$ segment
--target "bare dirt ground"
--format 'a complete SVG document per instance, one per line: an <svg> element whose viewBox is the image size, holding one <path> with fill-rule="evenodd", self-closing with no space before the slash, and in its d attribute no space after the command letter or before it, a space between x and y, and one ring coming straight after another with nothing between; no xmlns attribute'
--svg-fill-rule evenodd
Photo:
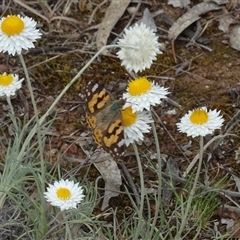
<svg viewBox="0 0 240 240"><path fill-rule="evenodd" d="M213 109L221 110L225 120L225 125L222 130L223 134L227 129L226 124L232 120L235 124L230 132L240 137L239 113L234 120L234 116L240 109L239 51L230 46L229 33L219 30L219 19L225 14L231 15L235 22L229 26L229 30L239 23L239 6L235 0L220 5L220 9L202 12L197 23L202 26L201 42L197 40L187 46L191 37L186 33L180 34L174 43L177 62L175 61L172 46L167 32L171 26L170 19L174 22L186 13L187 9L171 6L167 0L155 1L148 0L142 2L130 25L142 18L144 9L148 8L151 13L156 12L162 9L164 14L160 14L154 17L160 42L165 43L166 49L154 63L151 68L142 74L164 86L169 88L170 93L169 98L175 102L166 102L154 109L161 120L156 123L162 153L166 162L170 159L176 162L181 176L198 151L198 141L177 132L176 124L184 114L196 107L203 106ZM49 1L46 5L36 2L10 1L2 15L13 14L21 14L29 16L36 20L43 33L42 39L36 43L36 48L23 53L28 67L39 109L40 115L44 113L65 86L97 51L96 44L97 32L109 5L109 1L81 1L71 4L68 10L66 1ZM59 157L63 168L75 172L76 176L81 178L81 173L86 170L83 166L79 172L75 171L85 160L87 151L92 152L96 147L86 124L84 102L79 96L82 88L82 80L100 82L112 91L112 95L117 98L123 93L123 86L131 79L116 57L100 56L84 73L79 80L68 91L61 100L52 114L58 116L49 133L45 153L51 167ZM238 137L229 136L216 146L207 149L204 156L205 167L209 178L209 182L219 179L228 174L230 185L223 188L239 193L240 189L236 187L236 182L232 179L233 174L238 180L240 176L239 160L240 142ZM28 91L23 87L13 101L15 111L19 118L27 114L31 117L33 112ZM112 43L130 21L137 6L137 2L132 2L128 8L114 26L107 42ZM23 74L20 63L17 58L10 57L5 54L0 54L0 70ZM154 158L155 149L152 135L148 133L140 148L142 153ZM133 178L137 177L136 163L132 148L128 147L124 163L131 172ZM109 207L117 207L123 211L130 204L122 195L119 199L112 198L109 203ZM1 122L8 121L8 108L6 103L3 99L1 106ZM93 181L100 175L93 165L88 178ZM195 21L187 29L195 33L198 28ZM149 175L145 168L145 179L154 181L154 176ZM221 195L219 200L224 204L230 200ZM195 6L202 1L192 1L189 7ZM4 131L11 136L11 129L5 127ZM239 197L230 196L239 204ZM105 183L100 181L98 187L103 187ZM97 206L95 211L99 212L101 206ZM222 217L221 213L217 215L216 219ZM117 51L113 50L112 55ZM204 177L200 180L204 182Z"/></svg>

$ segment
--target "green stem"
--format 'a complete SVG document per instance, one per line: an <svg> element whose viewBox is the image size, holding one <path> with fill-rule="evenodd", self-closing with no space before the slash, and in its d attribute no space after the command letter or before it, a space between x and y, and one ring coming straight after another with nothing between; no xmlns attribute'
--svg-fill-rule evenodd
<svg viewBox="0 0 240 240"><path fill-rule="evenodd" d="M153 133L156 149L157 154L158 168L158 173L159 183L159 187L161 190L162 182L162 166L161 155L159 142L156 130L155 124L153 123L151 123ZM160 191L159 193L161 193Z"/></svg>
<svg viewBox="0 0 240 240"><path fill-rule="evenodd" d="M118 47L118 45L109 45L101 48L89 61L77 74L65 87L52 104L46 112L39 120L40 127L49 115L50 113L59 101L67 91L90 65L104 50L115 47ZM25 142L23 142L27 144L26 145L30 142L33 136L35 135L38 125L36 124L31 130L28 135ZM19 154L19 156L22 156L25 152L25 148L22 148ZM22 145L25 147L27 147L23 145L25 144Z"/></svg>
<svg viewBox="0 0 240 240"><path fill-rule="evenodd" d="M12 117L11 118L15 128L15 129L18 134L18 127L16 119L14 110L12 105L10 96L6 96L8 97L6 98L9 106L10 108L11 113Z"/></svg>
<svg viewBox="0 0 240 240"><path fill-rule="evenodd" d="M156 148L158 165L158 172L157 170L158 178L158 196L156 204L156 210L154 214L154 218L152 224L152 226L155 226L158 219L160 208L162 209L162 194L161 196L162 188L162 165L160 147L159 142L157 134L156 129L154 122L152 124L151 122L152 130L153 134ZM162 214L161 217L161 225L163 225L164 218ZM153 234L154 228L152 228L150 233L149 236L151 237Z"/></svg>
<svg viewBox="0 0 240 240"><path fill-rule="evenodd" d="M144 179L142 166L141 161L139 155L138 149L135 143L133 141L132 145L136 156L139 172L140 180L140 195L141 193L140 202L140 207L138 212L138 216L139 218L137 230L135 231L137 235L136 237L135 235L136 240L138 238L138 234L142 231L143 225L142 218L143 220L143 212L144 202L145 192Z"/></svg>
<svg viewBox="0 0 240 240"><path fill-rule="evenodd" d="M89 61L77 74L65 87L52 104L45 113L39 120L40 127L49 115L50 113L57 104L62 97L67 91L76 81L82 74L90 65L103 51L109 48L118 47L118 45L109 45L101 48ZM22 156L25 152L25 150L28 144L31 140L35 134L38 126L37 124L32 128L23 144L23 146L19 154L19 156Z"/></svg>
<svg viewBox="0 0 240 240"><path fill-rule="evenodd" d="M0 209L2 210L3 207L5 203L7 195L6 192L3 191L3 189L1 189L0 196Z"/></svg>
<svg viewBox="0 0 240 240"><path fill-rule="evenodd" d="M91 64L104 50L115 47L118 47L118 45L109 45L101 48L89 61L77 74L65 87L52 104L46 112L40 119L40 125L44 122L46 118L56 105L62 97L73 84Z"/></svg>
<svg viewBox="0 0 240 240"><path fill-rule="evenodd" d="M38 114L38 111L36 103L34 96L33 90L30 79L26 64L22 55L22 54L19 55L21 63L22 64L26 79L28 89L30 94L31 100L33 106L35 119L36 119L35 132L37 133L38 147L40 159L41 171L41 180L40 178L41 183L41 187L40 191L43 192L45 191L45 173L46 175L45 168L45 163L43 153L43 140L41 137L41 126ZM45 204L46 202L42 196L41 202L42 206L42 209L45 209ZM41 220L42 225L44 223L46 223L45 215L46 214L41 214L42 222ZM44 225L46 226L41 226L44 232L45 232L47 228L46 224ZM24 150L25 150L25 146L23 144L24 148L22 147L21 151ZM22 155L18 155L19 158L20 160ZM25 139L24 144L26 141Z"/></svg>
<svg viewBox="0 0 240 240"><path fill-rule="evenodd" d="M176 235L175 240L177 240L181 239L181 235L187 223L188 216L192 202L195 192L197 184L200 175L201 165L202 167L203 153L203 138L204 137L200 136L200 144L199 161L197 171L194 182L193 186L190 192L189 197L187 201L186 211L185 212L181 220L181 225L179 230Z"/></svg>

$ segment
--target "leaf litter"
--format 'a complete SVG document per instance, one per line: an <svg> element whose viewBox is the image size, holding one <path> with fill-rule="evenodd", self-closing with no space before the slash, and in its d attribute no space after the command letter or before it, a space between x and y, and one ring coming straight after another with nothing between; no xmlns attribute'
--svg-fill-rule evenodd
<svg viewBox="0 0 240 240"><path fill-rule="evenodd" d="M108 153L102 152L102 153L98 151L91 157L92 159L97 158L97 161L93 161L94 166L96 167L104 180L105 184L104 191L104 196L101 209L102 211L106 209L109 205L109 200L113 197L117 197L120 193L120 187L122 184L122 180L121 173L116 162L113 159Z"/></svg>
<svg viewBox="0 0 240 240"><path fill-rule="evenodd" d="M221 9L221 7L215 3L211 2L203 2L196 5L190 9L183 15L179 18L174 23L170 28L168 33L168 37L171 41L176 39L181 32L189 26L196 21L201 18L201 15L205 13L213 10L217 10Z"/></svg>
<svg viewBox="0 0 240 240"><path fill-rule="evenodd" d="M98 31L97 36L96 42L97 48L99 51L102 47L106 46L108 38L113 28L120 18L124 13L126 9L131 1L132 0L123 0L125 1L117 0L112 0L111 3L107 9L106 13L101 23ZM104 55L109 55L109 51L105 50L101 53Z"/></svg>
<svg viewBox="0 0 240 240"><path fill-rule="evenodd" d="M186 8L187 8L190 3L191 3L190 0L168 0L168 4L171 5L173 5L173 7Z"/></svg>
<svg viewBox="0 0 240 240"><path fill-rule="evenodd" d="M228 1L222 1L213 1L203 2L198 4L193 7L188 9L188 11L176 20L169 29L168 34L168 38L173 41L178 38L179 35L184 31L193 23L201 19L201 16L209 12L214 11L225 9L224 7L219 5L225 4ZM229 14L220 16L218 19L219 23L219 29L223 31L227 32L230 25L235 21L231 18ZM239 27L236 26L234 31L232 29L229 35L230 39L230 43L234 48L239 50L238 45L236 48L236 44L240 42L238 36L238 31ZM143 19L138 21L145 21L149 25L156 31L156 26L155 22L151 16L150 10L146 8L144 11ZM184 8L188 8L190 3L189 1L173 1L169 0L167 4L171 4L175 7ZM172 197L172 191L169 189L164 192L164 196L165 202L169 202ZM178 171L177 173L173 172L179 168L173 168L175 170L171 170L171 167L169 167L170 172L168 172L169 175L174 174L178 175ZM187 174L193 165L190 164L191 167L188 167ZM198 156L197 155L193 161L197 161ZM235 31L235 35L233 36L230 35ZM108 41L106 37L104 44ZM222 138L221 134L220 136L215 137L218 138ZM160 14L164 13L160 9ZM168 163L172 167L171 161ZM201 33L196 36L200 37ZM110 26L113 28L115 25ZM167 188L166 184L165 186L166 190ZM109 31L108 37L110 35ZM122 10L121 13L122 15Z"/></svg>

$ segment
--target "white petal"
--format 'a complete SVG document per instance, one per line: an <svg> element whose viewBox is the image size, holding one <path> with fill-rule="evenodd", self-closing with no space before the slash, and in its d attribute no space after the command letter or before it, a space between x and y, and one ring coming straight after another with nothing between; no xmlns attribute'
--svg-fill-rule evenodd
<svg viewBox="0 0 240 240"><path fill-rule="evenodd" d="M144 136L143 133L147 133L149 132L151 128L149 125L149 123L153 122L151 115L151 114L145 111L141 112L136 112L137 116L136 122L131 125L132 126L124 127L124 132L125 142L126 146L129 146L130 143L137 142L141 140L143 140Z"/></svg>
<svg viewBox="0 0 240 240"><path fill-rule="evenodd" d="M41 37L41 33L36 28L36 22L32 19L26 16L21 18L18 14L18 16L24 23L24 29L18 34L10 36L3 32L1 28L2 22L7 18L2 18L0 21L0 52L8 52L8 53L13 55L17 54L21 54L22 50L23 49L27 50L30 48L34 48L33 42L34 42Z"/></svg>
<svg viewBox="0 0 240 240"><path fill-rule="evenodd" d="M4 96L4 95L8 97L15 95L16 91L20 89L22 85L22 81L25 79L20 79L19 81L19 78L17 74L11 74L13 78L12 84L11 82L8 86L2 85L0 83L0 96ZM4 75L8 75L5 73L1 74Z"/></svg>
<svg viewBox="0 0 240 240"><path fill-rule="evenodd" d="M190 121L190 117L194 110L192 111L190 111L182 117L179 123L177 123L177 126L179 131L187 134L187 136L197 137L198 136L205 136L208 134L213 134L214 130L219 129L220 129L224 121L224 119L219 115L220 113L220 111L212 110L207 111L207 108L205 107L201 108L208 114L208 120L206 123L202 124L195 124Z"/></svg>
<svg viewBox="0 0 240 240"><path fill-rule="evenodd" d="M150 67L153 61L156 60L156 55L162 53L159 49L161 45L158 41L158 38L151 28L147 28L145 24L141 23L140 25L137 24L133 27L126 29L122 40L121 38L118 42L120 49L117 53L118 56L122 61L121 65L125 66L127 70L132 71L132 70L136 72L145 70Z"/></svg>
<svg viewBox="0 0 240 240"><path fill-rule="evenodd" d="M145 109L149 111L151 106L156 106L156 105L161 103L161 99L164 99L169 92L168 93L167 88L161 87L153 82L152 85L151 89L145 93L137 96L133 96L128 92L123 94L123 99L127 100L126 101L126 105L125 103L124 108L131 106L133 111L133 112L142 111Z"/></svg>
<svg viewBox="0 0 240 240"><path fill-rule="evenodd" d="M73 181L65 180L61 179L60 181L56 181L53 185L51 183L48 188L47 186L47 190L44 194L47 201L51 203L52 206L55 206L60 207L61 210L67 210L72 208L76 208L77 204L81 202L84 197L82 187L78 185L78 183L75 184ZM59 188L66 188L70 191L71 195L69 199L65 200L59 199L56 193Z"/></svg>

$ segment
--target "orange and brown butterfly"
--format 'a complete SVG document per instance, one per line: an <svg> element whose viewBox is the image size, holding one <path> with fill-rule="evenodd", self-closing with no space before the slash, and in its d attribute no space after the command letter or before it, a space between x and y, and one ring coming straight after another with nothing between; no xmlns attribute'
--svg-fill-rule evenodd
<svg viewBox="0 0 240 240"><path fill-rule="evenodd" d="M120 158L124 155L124 133L122 123L122 119L121 110L125 100L113 100L109 92L105 89L98 83L89 82L85 83L84 90L84 94L86 102L86 120L89 126L93 132L93 137L98 146L101 147L115 157Z"/></svg>

